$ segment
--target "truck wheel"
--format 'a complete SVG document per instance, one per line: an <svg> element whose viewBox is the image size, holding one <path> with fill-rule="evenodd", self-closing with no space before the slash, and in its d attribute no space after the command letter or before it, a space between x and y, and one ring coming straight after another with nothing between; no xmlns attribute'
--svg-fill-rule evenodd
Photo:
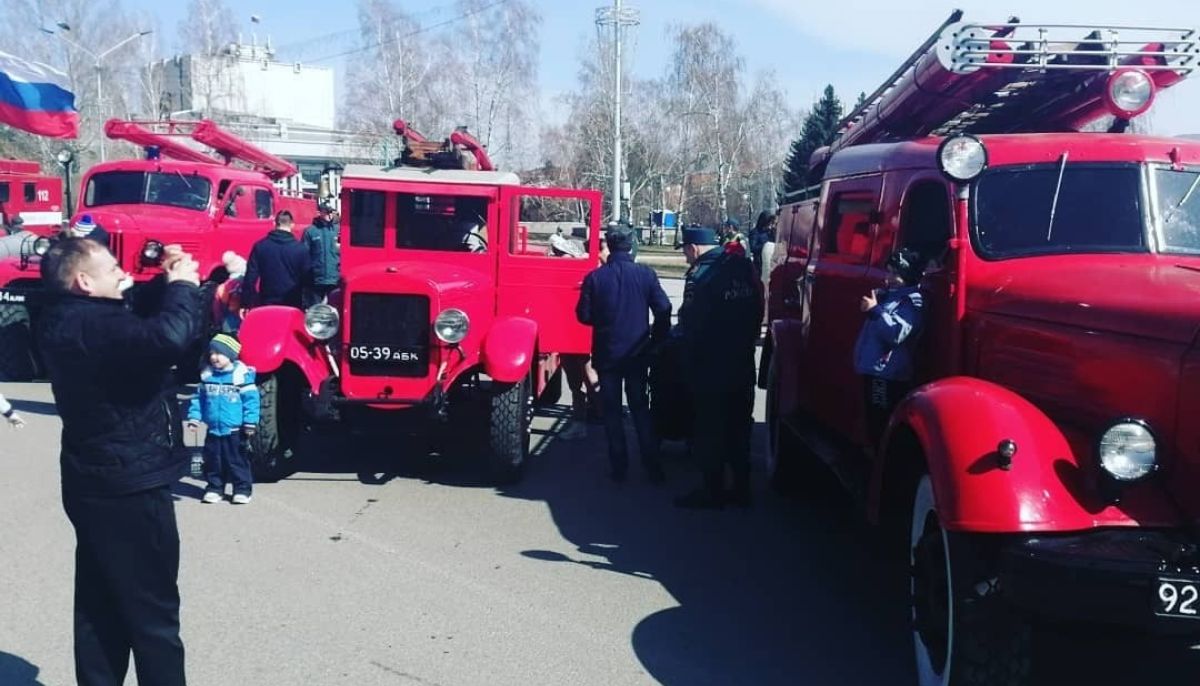
<svg viewBox="0 0 1200 686"><path fill-rule="evenodd" d="M528 375L523 381L513 384L493 384L490 400L488 466L493 480L498 484L515 484L521 479L528 456L530 439L529 429L532 410L531 381Z"/></svg>
<svg viewBox="0 0 1200 686"><path fill-rule="evenodd" d="M1017 686L1028 683L1031 671L1031 627L1004 602L995 582L995 574L970 535L948 532L940 525L929 475L923 475L917 483L912 512L910 543L910 593L918 686Z"/></svg>
<svg viewBox="0 0 1200 686"><path fill-rule="evenodd" d="M29 314L25 305L0 305L0 381L13 382L26 382L34 379L35 369L32 354L32 340Z"/></svg>
<svg viewBox="0 0 1200 686"><path fill-rule="evenodd" d="M282 383L279 373L260 376L257 383L260 395L260 419L257 431L249 441L251 467L256 482L275 482L291 474L293 470L293 451L300 429L300 410L297 397L289 389L289 384Z"/></svg>

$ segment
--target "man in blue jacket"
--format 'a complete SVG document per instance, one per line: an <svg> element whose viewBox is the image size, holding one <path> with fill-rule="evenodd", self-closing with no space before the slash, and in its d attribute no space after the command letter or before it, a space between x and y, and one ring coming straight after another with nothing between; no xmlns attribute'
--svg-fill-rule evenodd
<svg viewBox="0 0 1200 686"><path fill-rule="evenodd" d="M184 686L184 649L179 633L179 542L171 486L187 471L171 369L201 333L198 265L173 245L164 261L165 280L152 313L142 317L128 309L121 295L132 283L107 248L88 238L72 237L56 242L40 264L50 303L38 322L38 345L47 367L61 424L62 504L76 532L74 629L76 682L84 686L119 686L124 683L132 651L139 683L160 686Z"/></svg>
<svg viewBox="0 0 1200 686"><path fill-rule="evenodd" d="M276 214L275 227L252 247L247 263L247 268L242 287L242 301L245 306L250 307L261 305L284 305L301 308L303 287L310 281L312 268L308 250L293 234L294 221L290 211L284 210Z"/></svg>
<svg viewBox="0 0 1200 686"><path fill-rule="evenodd" d="M592 350L593 367L598 373L610 464L610 478L619 483L625 480L628 464L621 393L624 388L637 435L642 462L651 483L661 483L665 478L659 461L658 444L649 410L647 391L648 359L654 345L668 334L670 324L671 304L654 271L649 267L635 263L631 255L633 240L629 232L617 229L607 233L605 239L610 254L605 264L587 275L583 283L576 311L579 322L593 327ZM653 314L653 326L648 322Z"/></svg>

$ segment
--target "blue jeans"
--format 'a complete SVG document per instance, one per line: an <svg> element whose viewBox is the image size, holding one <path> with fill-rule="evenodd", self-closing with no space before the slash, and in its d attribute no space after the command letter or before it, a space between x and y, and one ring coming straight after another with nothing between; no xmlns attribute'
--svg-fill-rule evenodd
<svg viewBox="0 0 1200 686"><path fill-rule="evenodd" d="M252 494L253 479L250 465L248 460L241 450L241 435L236 432L226 436L218 436L210 433L206 436L203 450L205 478L208 485L206 491L224 493L226 482L232 482L234 494Z"/></svg>
<svg viewBox="0 0 1200 686"><path fill-rule="evenodd" d="M650 470L659 466L658 439L655 433L648 403L647 386L648 369L645 360L626 360L609 369L597 370L600 383L600 394L604 415L604 424L608 446L608 453L611 469L617 473L624 473L628 466L628 454L624 429L624 414L622 404L622 387L624 387L625 395L635 427L643 465Z"/></svg>

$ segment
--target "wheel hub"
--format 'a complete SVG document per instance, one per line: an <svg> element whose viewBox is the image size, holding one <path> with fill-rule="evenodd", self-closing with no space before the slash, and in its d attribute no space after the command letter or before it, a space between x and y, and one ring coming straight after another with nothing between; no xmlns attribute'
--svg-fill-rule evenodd
<svg viewBox="0 0 1200 686"><path fill-rule="evenodd" d="M946 553L941 530L934 514L930 513L927 517L922 535L912 550L912 603L914 615L914 626L929 654L931 664L940 675L944 669L948 653L950 612L949 601L949 582L946 571Z"/></svg>

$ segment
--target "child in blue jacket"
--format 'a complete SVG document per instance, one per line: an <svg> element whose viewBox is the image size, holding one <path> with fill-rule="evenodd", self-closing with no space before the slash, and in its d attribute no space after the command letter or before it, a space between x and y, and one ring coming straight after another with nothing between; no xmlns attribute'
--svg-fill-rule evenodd
<svg viewBox="0 0 1200 686"><path fill-rule="evenodd" d="M923 326L924 304L919 288L920 281L924 274L925 262L916 251L904 247L891 255L887 262L888 274L886 288L872 291L862 298L860 309L867 314L855 346L854 361L856 372L864 377L867 433L873 448L877 447L894 407L911 387L913 372L913 348Z"/></svg>
<svg viewBox="0 0 1200 686"><path fill-rule="evenodd" d="M254 433L259 420L259 392L255 384L255 371L238 360L241 344L232 336L222 333L215 336L209 344L209 362L201 373L199 387L189 406L187 420L189 426L196 427L201 419L208 428L203 451L207 489L202 499L203 503L217 503L223 498L227 480L233 483L233 504L247 504L251 501L253 478L250 463L241 450L241 436L251 437Z"/></svg>

